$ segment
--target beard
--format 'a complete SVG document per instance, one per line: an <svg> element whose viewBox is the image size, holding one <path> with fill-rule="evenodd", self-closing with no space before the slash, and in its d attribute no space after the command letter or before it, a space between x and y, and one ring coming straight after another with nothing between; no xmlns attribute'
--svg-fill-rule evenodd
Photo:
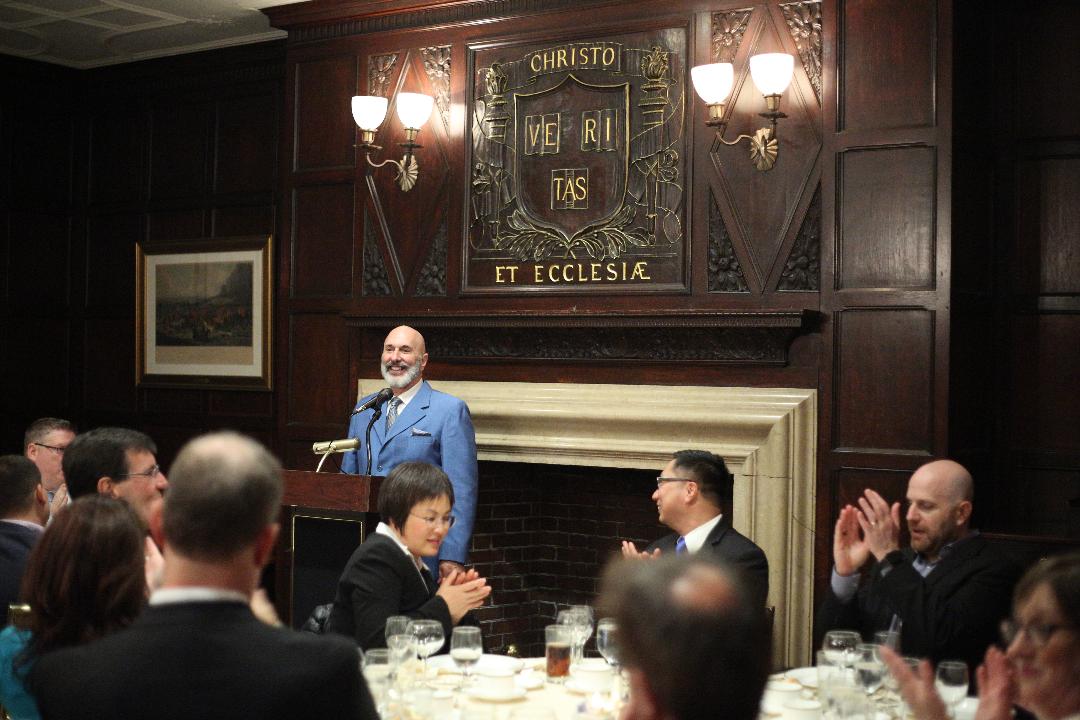
<svg viewBox="0 0 1080 720"><path fill-rule="evenodd" d="M394 366L393 364L383 364L381 368L381 373L383 378L391 388L398 389L405 388L415 381L419 377L421 370L421 363L419 357L414 364L408 367L404 375L398 376L394 376L389 373L390 368ZM400 362L398 366L403 365Z"/></svg>

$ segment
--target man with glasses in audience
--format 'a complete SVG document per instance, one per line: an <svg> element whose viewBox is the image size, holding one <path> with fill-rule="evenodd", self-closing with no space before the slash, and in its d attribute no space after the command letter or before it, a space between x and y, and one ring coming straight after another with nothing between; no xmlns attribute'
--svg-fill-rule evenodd
<svg viewBox="0 0 1080 720"><path fill-rule="evenodd" d="M41 483L47 494L51 515L69 502L68 494L61 462L65 451L75 437L76 429L72 423L64 419L49 417L44 417L36 420L28 427L24 435L24 455L36 465L41 475Z"/></svg>
<svg viewBox="0 0 1080 720"><path fill-rule="evenodd" d="M283 490L280 464L257 442L233 433L217 433L195 439L181 450L172 466L173 481L167 499L151 507L151 531L167 550L162 585L150 596L149 605L130 627L89 644L48 653L39 658L30 673L30 684L45 718L133 719L256 718L263 720L335 719L378 720L371 696L361 677L356 646L347 639L330 636L316 637L266 625L255 617L248 605L274 549L280 528L277 522Z"/></svg>
<svg viewBox="0 0 1080 720"><path fill-rule="evenodd" d="M96 492L123 500L133 508L147 529L152 515L161 505L169 482L156 460L157 447L151 438L142 432L126 428L102 427L77 436L64 452L63 469L67 481L68 491L72 499ZM162 563L161 552L149 534L146 539L146 573L148 587L154 588L159 580Z"/></svg>
<svg viewBox="0 0 1080 720"><path fill-rule="evenodd" d="M763 608L768 594L768 562L762 549L732 527L731 513L734 479L721 456L702 450L685 450L676 452L657 479L657 488L651 497L657 506L660 521L675 532L649 545L644 552L638 551L633 542L622 541L623 556L652 558L664 554L685 554L720 560L737 567L750 585L751 595Z"/></svg>
<svg viewBox="0 0 1080 720"><path fill-rule="evenodd" d="M937 460L919 467L909 480L906 496L906 518L911 547L900 549L901 503L889 503L875 490L866 489L855 505L845 505L834 528L834 564L829 589L817 616L817 633L833 629L857 629L869 642L875 633L900 627L900 648L904 655L938 660L962 659L975 669L988 646L996 641L999 621L1008 614L1010 595L1020 569L1008 558L998 554L970 523L973 507L973 480L967 469L952 460Z"/></svg>

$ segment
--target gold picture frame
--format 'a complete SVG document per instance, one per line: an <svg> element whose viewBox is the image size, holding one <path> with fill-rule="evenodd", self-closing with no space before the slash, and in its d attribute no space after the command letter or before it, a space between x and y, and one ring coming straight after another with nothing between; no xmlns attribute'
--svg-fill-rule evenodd
<svg viewBox="0 0 1080 720"><path fill-rule="evenodd" d="M195 387L242 390L270 390L272 386L271 363L272 299L272 237L270 235L139 243L136 248L136 385L166 387Z"/></svg>

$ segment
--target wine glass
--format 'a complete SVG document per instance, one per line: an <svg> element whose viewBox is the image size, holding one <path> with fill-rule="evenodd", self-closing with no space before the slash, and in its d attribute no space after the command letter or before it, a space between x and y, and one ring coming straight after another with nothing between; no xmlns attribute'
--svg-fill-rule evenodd
<svg viewBox="0 0 1080 720"><path fill-rule="evenodd" d="M482 653L481 631L478 627L467 626L453 628L451 636L450 649L450 654L456 667L462 670L463 675L462 686L469 682L472 667L478 663Z"/></svg>
<svg viewBox="0 0 1080 720"><path fill-rule="evenodd" d="M829 660L833 665L848 668L854 665L857 647L862 641L861 635L857 632L848 630L832 630L825 633L822 649Z"/></svg>
<svg viewBox="0 0 1080 720"><path fill-rule="evenodd" d="M390 679L391 669L389 653L389 649L379 648L369 650L362 655L361 666L363 675L375 702L377 708L382 707L386 700L386 695Z"/></svg>
<svg viewBox="0 0 1080 720"><path fill-rule="evenodd" d="M401 635L407 633L407 628L410 618L403 615L395 615L387 618L385 625L385 637L387 640L393 635Z"/></svg>
<svg viewBox="0 0 1080 720"><path fill-rule="evenodd" d="M871 695L881 687L886 671L877 651L878 646L870 644L861 644L857 646L855 668L857 681L867 695Z"/></svg>
<svg viewBox="0 0 1080 720"><path fill-rule="evenodd" d="M593 614L592 608L586 605L575 605L566 610L560 611L557 615L558 624L571 626L572 642L572 664L581 660L583 656L584 645L592 633Z"/></svg>
<svg viewBox="0 0 1080 720"><path fill-rule="evenodd" d="M427 619L421 619L408 622L408 633L416 637L417 645L417 652L422 662L422 675L425 679L427 675L427 666L426 661L429 656L437 652L443 645L445 641L445 636L442 625L439 621Z"/></svg>
<svg viewBox="0 0 1080 720"><path fill-rule="evenodd" d="M614 618L603 618L598 621L596 631L597 635L596 640L597 649L611 667L617 669L619 662L618 657L617 624Z"/></svg>
<svg viewBox="0 0 1080 720"><path fill-rule="evenodd" d="M958 661L942 661L937 665L935 687L948 708L951 716L955 717L956 705L966 697L969 684L968 668L965 662Z"/></svg>
<svg viewBox="0 0 1080 720"><path fill-rule="evenodd" d="M410 634L391 635L387 640L388 658L390 669L390 680L392 684L402 687L411 684L412 679L407 671L406 664L415 661L417 656L417 642L416 637Z"/></svg>

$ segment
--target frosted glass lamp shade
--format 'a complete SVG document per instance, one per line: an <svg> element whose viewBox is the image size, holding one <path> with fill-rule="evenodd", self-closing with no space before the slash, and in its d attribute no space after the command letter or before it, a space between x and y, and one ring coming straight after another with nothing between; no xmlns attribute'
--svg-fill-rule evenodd
<svg viewBox="0 0 1080 720"><path fill-rule="evenodd" d="M406 129L419 129L426 123L433 109L434 98L428 95L402 92L396 97L396 107L399 118Z"/></svg>
<svg viewBox="0 0 1080 720"><path fill-rule="evenodd" d="M692 67L691 73L692 82L697 93L706 104L711 105L722 104L727 100L732 90L734 79L733 65L729 63L714 63Z"/></svg>
<svg viewBox="0 0 1080 720"><path fill-rule="evenodd" d="M752 78L759 91L765 96L782 94L788 87L793 77L794 59L792 55L784 53L768 53L752 56L749 61L750 70Z"/></svg>
<svg viewBox="0 0 1080 720"><path fill-rule="evenodd" d="M351 106L355 122L361 130L373 132L378 129L385 117L388 105L387 98L375 96L353 96Z"/></svg>

